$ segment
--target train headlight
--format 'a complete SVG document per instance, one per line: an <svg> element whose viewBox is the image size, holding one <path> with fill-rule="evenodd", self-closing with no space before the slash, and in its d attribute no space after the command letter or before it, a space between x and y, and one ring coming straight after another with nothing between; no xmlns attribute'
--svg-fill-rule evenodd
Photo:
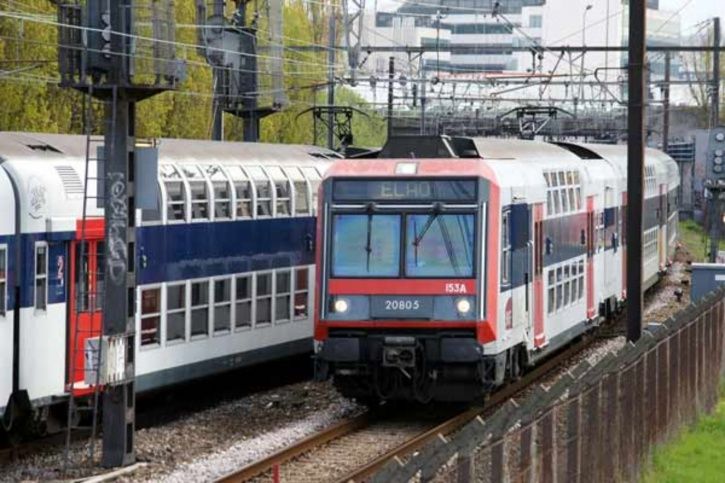
<svg viewBox="0 0 725 483"><path fill-rule="evenodd" d="M333 306L335 312L338 313L343 313L347 312L349 308L349 304L347 300L341 298L335 300Z"/></svg>
<svg viewBox="0 0 725 483"><path fill-rule="evenodd" d="M723 163L723 158L720 156L716 156L715 158L714 156L714 163L718 165Z"/></svg>
<svg viewBox="0 0 725 483"><path fill-rule="evenodd" d="M460 315L461 314L466 314L470 312L471 308L471 304L469 300L467 299L459 299L456 303L456 308Z"/></svg>

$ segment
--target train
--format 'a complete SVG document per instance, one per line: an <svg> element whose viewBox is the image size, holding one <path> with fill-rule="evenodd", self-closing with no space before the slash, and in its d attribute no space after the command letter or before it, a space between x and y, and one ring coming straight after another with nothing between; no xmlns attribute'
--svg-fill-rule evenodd
<svg viewBox="0 0 725 483"><path fill-rule="evenodd" d="M437 136L391 138L376 160L338 160L327 171L320 188L317 233L317 287L314 340L315 376L320 380L331 378L343 394L374 405L384 401L472 401L507 383L620 310L627 299L626 271L627 232L626 146L569 142ZM646 289L656 283L668 267L677 242L679 173L676 163L660 150L645 150L642 278Z"/></svg>
<svg viewBox="0 0 725 483"><path fill-rule="evenodd" d="M244 366L311 351L317 187L337 153L313 146L161 139L158 143L158 170L156 208L136 210L136 392L141 393ZM0 269L0 437L28 427L41 434L64 426L69 397L89 398L94 388L87 375L94 370L84 356L89 337L100 330L104 268L103 211L95 202L97 169L96 150L101 140L71 135L0 132ZM84 175L90 146L89 176ZM89 210L83 215L84 196Z"/></svg>

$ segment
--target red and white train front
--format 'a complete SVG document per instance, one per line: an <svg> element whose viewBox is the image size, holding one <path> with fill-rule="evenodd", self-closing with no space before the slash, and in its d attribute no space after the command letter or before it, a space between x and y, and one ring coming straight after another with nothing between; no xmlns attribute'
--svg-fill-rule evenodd
<svg viewBox="0 0 725 483"><path fill-rule="evenodd" d="M488 227L497 225L498 212L498 189L483 164L475 160L453 163L449 159L407 160L338 161L328 172L322 186L318 222L318 282L315 335L316 373L319 380L332 376L337 387L346 395L363 399L456 400L469 399L487 389L487 381L493 382L495 363L484 356L482 345L495 339L495 320L496 290L486 291L487 284L497 288L498 263L487 264L486 253L498 253L498 237Z"/></svg>

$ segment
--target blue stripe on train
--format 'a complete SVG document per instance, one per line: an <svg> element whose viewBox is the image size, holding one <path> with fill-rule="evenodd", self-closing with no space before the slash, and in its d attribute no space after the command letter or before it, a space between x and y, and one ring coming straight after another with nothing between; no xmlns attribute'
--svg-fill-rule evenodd
<svg viewBox="0 0 725 483"><path fill-rule="evenodd" d="M284 267L314 263L315 217L272 219L149 226L141 227L137 230L137 283L141 285Z"/></svg>

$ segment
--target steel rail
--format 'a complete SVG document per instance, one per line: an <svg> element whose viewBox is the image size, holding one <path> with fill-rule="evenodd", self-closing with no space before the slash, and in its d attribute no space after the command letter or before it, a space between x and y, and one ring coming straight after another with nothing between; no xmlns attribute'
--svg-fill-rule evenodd
<svg viewBox="0 0 725 483"><path fill-rule="evenodd" d="M565 361L585 349L594 342L595 338L589 334L573 345L553 356L518 380L508 384L499 390L493 393L483 406L473 407L446 421L412 438L341 478L337 479L337 483L360 482L378 472L391 460L395 458L404 458L437 438L454 432L482 414L503 403L555 369Z"/></svg>
<svg viewBox="0 0 725 483"><path fill-rule="evenodd" d="M246 481L258 475L292 459L312 449L320 446L332 440L337 439L369 425L370 421L370 413L364 413L351 419L340 422L328 428L309 436L262 459L247 465L242 468L216 480L217 483L234 483Z"/></svg>

